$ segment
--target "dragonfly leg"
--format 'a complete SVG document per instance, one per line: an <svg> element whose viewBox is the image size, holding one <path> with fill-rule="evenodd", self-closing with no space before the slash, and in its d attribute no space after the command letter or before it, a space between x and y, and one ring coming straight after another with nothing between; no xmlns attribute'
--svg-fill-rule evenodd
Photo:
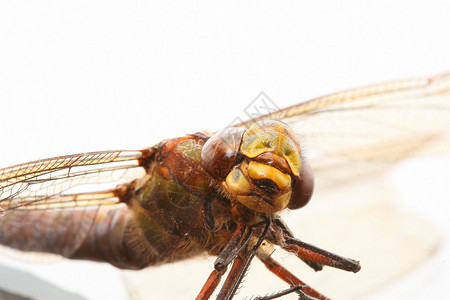
<svg viewBox="0 0 450 300"><path fill-rule="evenodd" d="M244 249L238 256L234 261L226 280L223 285L217 297L217 300L229 300L233 298L252 260L255 255L255 251L249 250Z"/></svg>
<svg viewBox="0 0 450 300"><path fill-rule="evenodd" d="M239 254L247 245L253 232L252 228L248 227L244 223L240 223L230 239L228 243L218 256L214 264L215 269L219 271L227 267Z"/></svg>
<svg viewBox="0 0 450 300"><path fill-rule="evenodd" d="M295 238L292 233L287 227L281 219L277 219L274 223L280 228L281 228L285 236L285 245L282 245L282 248L287 251L294 253L298 257L304 261L307 261L321 265L326 265L355 273L359 271L361 267L358 261L340 256L315 246L307 243Z"/></svg>
<svg viewBox="0 0 450 300"><path fill-rule="evenodd" d="M302 288L304 288L307 286L298 285L294 285L289 288L270 295L259 297L254 298L254 300L269 300L279 298L286 295L293 293L297 293L299 297L300 300L317 300L317 298L308 295L302 291Z"/></svg>
<svg viewBox="0 0 450 300"><path fill-rule="evenodd" d="M208 230L213 230L215 226L215 223L214 216L213 216L211 204L212 200L211 198L207 198L205 197L203 201L205 216L205 225Z"/></svg>
<svg viewBox="0 0 450 300"><path fill-rule="evenodd" d="M237 288L251 261L255 255L255 251L247 251L246 247L237 246L240 250L234 257L235 249L231 249L226 255L222 256L220 262L215 264L215 270L213 270L199 294L195 300L205 300L209 298L217 287L223 275L226 271L228 264L230 263L229 258L233 256L234 261L226 280L219 293L217 299L232 299ZM233 237L241 235L241 237L246 228L245 227L243 232L239 227L233 236ZM233 239L229 241L235 244ZM245 245L247 245L249 239L247 239Z"/></svg>
<svg viewBox="0 0 450 300"><path fill-rule="evenodd" d="M238 256L245 250L248 243L253 232L254 231L243 223L241 223L235 231L227 245L218 256L214 264L215 270L213 270L196 299L199 300L205 300L209 298L217 287L230 262L234 260L234 262L226 281L223 287L230 285L230 278L231 274L238 274L239 271L242 266L242 259ZM236 275L233 275L233 278L237 278Z"/></svg>
<svg viewBox="0 0 450 300"><path fill-rule="evenodd" d="M226 271L226 268L220 271L214 270L212 272L205 283L202 289L196 298L196 300L205 300L209 299L212 294L217 287L221 279L221 278Z"/></svg>
<svg viewBox="0 0 450 300"><path fill-rule="evenodd" d="M232 299L236 292L252 260L256 254L258 249L262 243L268 231L272 221L269 219L263 220L263 222L250 226L250 230L253 228L265 225L263 230L255 245L250 249L246 247L241 250L236 258L224 284L221 289L217 298L219 300L223 299L228 300Z"/></svg>
<svg viewBox="0 0 450 300"><path fill-rule="evenodd" d="M219 255L215 263L215 269L211 274L196 299L201 300L209 299L209 298L217 287L221 278L225 272L228 265L233 261L233 264L225 282L221 289L217 298L221 300L224 299L228 300L233 298L237 289L257 250L263 241L271 224L271 220L268 219L260 223L248 226L243 223L240 224L233 234L229 242L222 252ZM253 228L265 225L261 235L255 245L250 249L246 248L253 233Z"/></svg>
<svg viewBox="0 0 450 300"><path fill-rule="evenodd" d="M327 265L332 267L356 273L361 269L361 267L358 261L340 256L297 239L289 237L287 237L285 241L286 245L283 246L283 249L293 253L300 258L315 262L323 265Z"/></svg>
<svg viewBox="0 0 450 300"><path fill-rule="evenodd" d="M278 227L282 229L283 232L286 236L293 237L295 236L293 234L288 227L282 219L275 219L274 222ZM306 258L300 258L302 261L314 270L316 271L320 271L323 269L323 265L319 263L305 259Z"/></svg>
<svg viewBox="0 0 450 300"><path fill-rule="evenodd" d="M323 295L315 290L311 288L282 266L276 261L269 256L264 258L257 256L264 264L269 270L281 279L289 284L293 287L297 286L301 286L301 292L304 292L299 294L300 299L316 299L325 300L329 300L329 298ZM307 295L303 295L303 298L302 297L302 293Z"/></svg>

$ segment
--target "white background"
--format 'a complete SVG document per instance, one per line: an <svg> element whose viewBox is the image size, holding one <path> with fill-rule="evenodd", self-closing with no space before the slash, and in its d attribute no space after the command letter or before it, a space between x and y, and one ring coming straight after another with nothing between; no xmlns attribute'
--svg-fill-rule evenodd
<svg viewBox="0 0 450 300"><path fill-rule="evenodd" d="M100 150L140 148L150 146L162 139L206 129L218 129L227 125L251 101L263 90L280 108L338 90L397 79L428 76L450 70L450 5L447 1L284 1L270 3L263 1L226 3L205 1L138 2L132 1L77 1L69 2L47 1L1 1L0 6L0 167L58 155ZM43 278L58 278L77 292L92 298L122 299L126 293L120 288L118 273L112 268L89 267L83 263L63 269L62 274L50 269ZM441 201L429 205L424 214L433 220L445 231L449 224L442 220L450 209L448 189L437 194ZM429 192L449 183L449 174L440 162L434 162L441 182L418 181L415 186L428 183L436 185L420 189ZM442 280L440 285L434 281L433 295L440 296L448 292ZM110 282L105 289L100 282L107 277ZM412 193L407 182L402 191ZM448 268L448 261L439 260ZM39 266L34 271L48 268ZM94 279L85 275L92 272ZM0 273L0 284L4 279Z"/></svg>

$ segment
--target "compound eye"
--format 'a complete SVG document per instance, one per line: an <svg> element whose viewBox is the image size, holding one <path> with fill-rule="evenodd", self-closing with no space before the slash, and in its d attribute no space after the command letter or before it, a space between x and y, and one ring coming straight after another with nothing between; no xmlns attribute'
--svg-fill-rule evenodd
<svg viewBox="0 0 450 300"><path fill-rule="evenodd" d="M229 127L218 132L208 139L204 146L203 146L201 154L202 164L213 178L218 180L224 178L232 168L238 154L243 135L246 129L237 127Z"/></svg>
<svg viewBox="0 0 450 300"><path fill-rule="evenodd" d="M314 188L314 176L312 170L307 162L303 160L303 164L296 182L292 190L292 196L288 206L288 208L292 209L296 209L304 207L308 203L312 196Z"/></svg>

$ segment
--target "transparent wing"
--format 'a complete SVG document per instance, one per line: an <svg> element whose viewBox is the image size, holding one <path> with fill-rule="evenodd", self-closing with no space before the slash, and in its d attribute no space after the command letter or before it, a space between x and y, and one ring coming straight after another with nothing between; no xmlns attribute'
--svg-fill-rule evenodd
<svg viewBox="0 0 450 300"><path fill-rule="evenodd" d="M327 268L316 274L300 265L287 255L280 257L283 264L298 272L307 283L328 295L341 299L359 299L380 290L415 270L435 253L442 237L431 223L396 205L396 191L379 176L364 180L365 176L376 175L401 159L411 157L445 155L450 153L450 73L427 79L409 80L371 86L342 92L319 98L240 124L247 127L259 119L279 119L292 126L300 138L306 157L312 166L316 177L316 189L313 201L304 209L292 212L284 219L298 237L324 248L361 261L362 269L358 274L348 274ZM428 193L427 198L407 199L421 203L426 199L428 204L439 203L439 199L430 199L432 193ZM420 177L430 173L422 169L411 169ZM271 287L269 291L283 288L279 287ZM445 201L445 195L436 195ZM250 271L247 281L253 276ZM424 189L431 188L424 185Z"/></svg>
<svg viewBox="0 0 450 300"><path fill-rule="evenodd" d="M144 171L140 163L150 156L152 150L147 149L140 151L115 151L95 152L51 158L14 166L0 170L0 210L4 212L11 210L28 210L75 207L103 204L112 204L120 202L114 189L118 184L128 182L143 175Z"/></svg>
<svg viewBox="0 0 450 300"><path fill-rule="evenodd" d="M145 171L142 165L152 154L153 148L137 151L115 151L95 152L51 158L14 166L0 170L0 244L19 250L29 252L38 252L58 254L64 257L71 257L84 241L92 226L107 209L118 209L123 206L122 199L129 182L144 177ZM8 255L19 256L13 251L0 251ZM19 255L25 259L35 255L26 255Z"/></svg>
<svg viewBox="0 0 450 300"><path fill-rule="evenodd" d="M412 156L450 153L450 73L432 78L401 81L376 85L345 91L311 100L288 108L241 123L239 126L248 126L261 119L277 119L288 123L298 135L316 175L321 176L330 183L343 181L380 170L400 159Z"/></svg>

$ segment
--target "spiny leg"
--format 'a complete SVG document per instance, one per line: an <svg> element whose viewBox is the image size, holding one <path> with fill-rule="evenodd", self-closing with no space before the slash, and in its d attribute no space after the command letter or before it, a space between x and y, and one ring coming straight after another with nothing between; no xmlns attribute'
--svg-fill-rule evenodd
<svg viewBox="0 0 450 300"><path fill-rule="evenodd" d="M263 258L259 256L258 257L271 272L287 283L292 286L301 286L301 292L304 292L310 298L303 298L306 299L312 299L329 300L329 298L323 295L315 290L311 288L282 266L276 261L270 257L265 257Z"/></svg>
<svg viewBox="0 0 450 300"><path fill-rule="evenodd" d="M271 220L266 220L248 227L244 224L239 225L233 234L228 244L225 248L219 255L215 263L215 269L210 275L196 299L199 300L205 300L209 298L217 287L229 263L234 260L233 265L221 290L218 295L217 299L232 299L251 261L255 255L256 251L263 241L271 224ZM265 225L264 229L255 246L251 250L247 250L248 243L253 234L253 228Z"/></svg>
<svg viewBox="0 0 450 300"><path fill-rule="evenodd" d="M217 300L229 300L233 298L251 262L255 255L255 252L244 249L234 261L226 280L221 289L217 297Z"/></svg>
<svg viewBox="0 0 450 300"><path fill-rule="evenodd" d="M235 231L226 246L221 252L216 259L214 264L214 268L219 271L228 266L239 254L247 245L253 233L253 228L249 227L242 223L241 223Z"/></svg>
<svg viewBox="0 0 450 300"><path fill-rule="evenodd" d="M198 300L204 300L209 299L212 294L217 287L220 282L221 278L226 271L228 264L240 253L235 253L234 249L240 249L240 243L247 245L248 241L244 236L245 232L250 232L250 237L252 232L248 228L245 224L241 223L235 231L230 239L229 243L227 245L218 256L214 264L216 270L213 270L199 293L196 298Z"/></svg>
<svg viewBox="0 0 450 300"><path fill-rule="evenodd" d="M212 272L205 283L202 289L199 293L196 298L196 300L205 300L209 299L212 294L217 287L221 279L221 278L226 271L226 268L220 271L214 270Z"/></svg>
<svg viewBox="0 0 450 300"><path fill-rule="evenodd" d="M297 293L297 296L298 294L300 300L317 300L317 298L309 296L301 290L305 287L304 286L298 285L294 285L287 289L278 292L267 296L257 297L252 300L270 300L282 297L292 293Z"/></svg>
<svg viewBox="0 0 450 300"><path fill-rule="evenodd" d="M294 253L297 256L304 261L319 265L317 266L326 265L355 273L362 269L358 261L340 256L315 246L302 241L294 237L293 233L289 229L285 223L280 219L274 220L274 224L282 230L285 238L285 245L281 245L284 250ZM314 268L314 265L308 264Z"/></svg>
<svg viewBox="0 0 450 300"><path fill-rule="evenodd" d="M267 219L264 221L250 226L250 229L264 225L265 226L261 234L256 243L251 249L243 248L239 254L239 256L234 260L233 265L221 290L217 298L219 300L225 299L228 300L232 299L236 292L252 260L256 254L256 252L262 243L268 231L271 224L271 219Z"/></svg>
<svg viewBox="0 0 450 300"><path fill-rule="evenodd" d="M285 241L286 245L282 246L285 250L293 253L300 258L315 262L323 265L327 265L332 267L356 273L361 269L361 267L358 261L340 256L297 239L289 237L287 237Z"/></svg>
<svg viewBox="0 0 450 300"><path fill-rule="evenodd" d="M294 236L292 232L288 227L285 222L281 219L277 219L279 218L275 219L274 220L275 225L279 227L283 232L285 236L293 237L294 239ZM300 257L301 260L315 271L320 271L323 269L323 265L316 262L311 261Z"/></svg>

